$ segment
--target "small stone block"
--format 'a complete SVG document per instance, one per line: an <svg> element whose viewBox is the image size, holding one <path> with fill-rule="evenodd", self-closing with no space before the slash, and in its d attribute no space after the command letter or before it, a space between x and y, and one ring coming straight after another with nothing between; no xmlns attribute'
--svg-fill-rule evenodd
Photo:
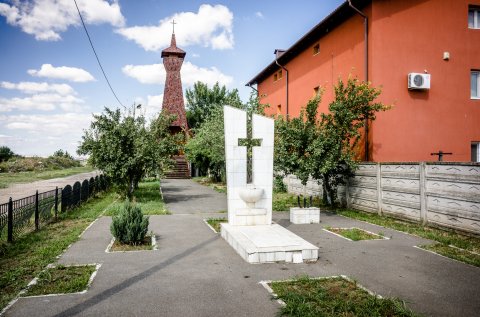
<svg viewBox="0 0 480 317"><path fill-rule="evenodd" d="M319 223L320 221L320 209L315 207L306 208L302 208L294 207L295 208L290 208L290 222L294 223L295 224L306 224Z"/></svg>

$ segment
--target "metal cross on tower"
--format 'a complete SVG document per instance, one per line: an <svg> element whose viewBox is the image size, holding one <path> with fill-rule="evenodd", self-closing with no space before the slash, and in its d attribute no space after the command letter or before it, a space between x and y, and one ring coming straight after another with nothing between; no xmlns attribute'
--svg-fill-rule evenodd
<svg viewBox="0 0 480 317"><path fill-rule="evenodd" d="M178 24L174 21L176 20L172 20L171 25L172 23L173 29L173 33L172 31L173 35L175 32L174 28L175 24Z"/></svg>
<svg viewBox="0 0 480 317"><path fill-rule="evenodd" d="M261 146L262 139L253 139L252 132L252 114L247 114L247 138L242 138L238 139L238 146L246 146L247 150L247 184L253 183L253 168L252 164L253 164L252 160L253 156L253 146Z"/></svg>

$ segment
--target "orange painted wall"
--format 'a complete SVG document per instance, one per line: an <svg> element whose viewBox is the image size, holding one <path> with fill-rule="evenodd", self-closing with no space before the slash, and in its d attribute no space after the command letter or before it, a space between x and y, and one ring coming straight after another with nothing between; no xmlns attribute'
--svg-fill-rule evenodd
<svg viewBox="0 0 480 317"><path fill-rule="evenodd" d="M396 104L393 109L378 116L372 127L373 147L373 160L378 161L430 161L438 159L430 154L439 150L454 153L444 159L450 161L470 161L471 141L480 141L480 100L470 100L470 70L480 68L480 30L468 29L468 6L471 1L457 0L428 1L414 0L403 1L382 0L375 1L372 12L371 52L371 80L374 85L383 85L382 101ZM408 91L407 86L407 74L411 72L424 72L426 69L431 76L431 89L427 91ZM450 52L450 61L443 60L443 52Z"/></svg>
<svg viewBox="0 0 480 317"><path fill-rule="evenodd" d="M375 86L382 86L381 100L389 104L394 103L394 108L377 116L377 120L372 124L370 136L371 148L371 159L375 161L431 161L437 159L429 154L440 150L454 154L443 158L447 161L470 161L470 145L472 141L480 141L480 100L470 100L470 69L480 69L480 30L467 29L468 4L480 4L463 0L374 0L372 5L362 10L369 16L369 78ZM345 78L350 72L364 79L364 60L363 21L359 16L354 16L319 40L321 52L313 57L311 46L288 63L290 87L290 116L297 116L300 110L313 95L313 88L320 85L326 89L319 111L326 111L329 103L333 98L332 84L339 76ZM262 103L271 104L268 114L277 114L277 105L282 104L282 113L285 114L285 76L274 83L272 75L257 85ZM431 89L427 91L408 91L407 86L407 74L411 72L422 72L426 69L431 75ZM444 50L448 51L451 57L449 61L442 60Z"/></svg>
<svg viewBox="0 0 480 317"><path fill-rule="evenodd" d="M329 102L333 99L333 89L332 82L336 82L339 77L345 78L350 74L363 76L364 72L363 61L363 28L356 27L364 22L360 17L355 17L336 28L331 32L314 43L284 66L289 70L289 116L298 116L302 107L314 96L314 88L319 86L325 89L319 111L327 112ZM271 105L266 114L277 114L277 105L282 105L282 115L286 115L286 107L285 74L281 80L274 81L273 74L258 84L259 95L261 103ZM316 43L320 43L320 52L313 56L313 47Z"/></svg>

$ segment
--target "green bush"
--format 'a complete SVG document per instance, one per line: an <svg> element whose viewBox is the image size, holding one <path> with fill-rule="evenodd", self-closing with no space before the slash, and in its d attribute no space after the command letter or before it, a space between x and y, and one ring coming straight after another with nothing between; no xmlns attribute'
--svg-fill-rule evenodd
<svg viewBox="0 0 480 317"><path fill-rule="evenodd" d="M118 214L112 218L112 222L110 228L112 235L120 242L124 244L136 245L143 242L148 230L149 220L148 216L143 216L141 209L139 206L126 200L123 207Z"/></svg>
<svg viewBox="0 0 480 317"><path fill-rule="evenodd" d="M277 193L285 193L287 192L287 188L283 181L283 176L281 175L275 175L273 183L273 191Z"/></svg>
<svg viewBox="0 0 480 317"><path fill-rule="evenodd" d="M0 162L0 172L5 173L14 173L23 172L38 171L57 170L74 167L80 167L80 162L71 158L63 156L55 156L55 155L47 158L37 157L14 157L4 162Z"/></svg>

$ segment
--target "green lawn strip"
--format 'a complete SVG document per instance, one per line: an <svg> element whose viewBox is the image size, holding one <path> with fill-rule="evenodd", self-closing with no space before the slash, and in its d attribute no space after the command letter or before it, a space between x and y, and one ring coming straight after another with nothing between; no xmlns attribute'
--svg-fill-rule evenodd
<svg viewBox="0 0 480 317"><path fill-rule="evenodd" d="M110 191L109 193L99 194L99 197L90 200L86 203L78 208L68 212L59 214L58 221L43 227L39 231L22 236L12 244L6 244L2 249L0 255L0 303L0 311L4 307L36 276L49 264L56 261L56 257L62 253L68 246L78 240L79 236L88 225L93 221L113 202L117 199L117 195Z"/></svg>
<svg viewBox="0 0 480 317"><path fill-rule="evenodd" d="M57 170L51 170L38 172L38 171L27 172L9 173L0 173L0 188L5 188L13 184L24 183L28 183L34 181L65 177L67 176L94 171L95 169L91 167L85 166L80 167L76 167Z"/></svg>
<svg viewBox="0 0 480 317"><path fill-rule="evenodd" d="M134 191L134 201L138 204L142 211L143 215L163 215L170 214L167 210L164 202L160 194L160 186L158 181L153 182L139 182L139 188ZM105 214L107 216L111 216L116 215L123 206L124 202L119 200L118 202L109 207Z"/></svg>
<svg viewBox="0 0 480 317"><path fill-rule="evenodd" d="M361 229L355 228L336 228L328 227L327 230L333 232L351 240L354 241L368 240L381 239L382 237L381 235L373 234Z"/></svg>
<svg viewBox="0 0 480 317"><path fill-rule="evenodd" d="M313 279L306 277L301 278L291 281L272 282L270 285L276 295L280 299L286 304L281 310L281 315L288 316L300 316L305 317L312 316L357 316L374 317L387 316L391 317L404 316L418 316L406 307L404 302L398 299L390 298L379 298L358 287L356 283L340 277L321 279Z"/></svg>
<svg viewBox="0 0 480 317"><path fill-rule="evenodd" d="M96 265L72 266L64 266L60 265L52 268L48 268L40 273L37 277L37 282L29 288L27 292L22 295L25 296L44 295L51 294L55 294L74 293L83 291L87 289L89 280L96 268Z"/></svg>
<svg viewBox="0 0 480 317"><path fill-rule="evenodd" d="M210 179L211 178L205 177L193 177L192 180L202 185L207 186L211 188L220 193L225 193L227 192L227 188L225 183L219 182L215 182Z"/></svg>
<svg viewBox="0 0 480 317"><path fill-rule="evenodd" d="M153 250L154 246L152 244L152 237L151 235L147 235L141 243L134 245L120 243L118 240L115 240L109 251L112 252L121 252L136 251L149 250Z"/></svg>
<svg viewBox="0 0 480 317"><path fill-rule="evenodd" d="M227 219L225 218L209 218L205 221L218 233L219 233L221 229L221 223L226 223L227 221Z"/></svg>
<svg viewBox="0 0 480 317"><path fill-rule="evenodd" d="M480 267L480 255L469 252L463 249L453 247L439 243L435 243L437 244L419 246L419 247L439 254L447 257L453 259L475 266Z"/></svg>
<svg viewBox="0 0 480 317"><path fill-rule="evenodd" d="M337 210L338 214L351 218L364 221L400 231L438 242L442 245L448 248L449 245L466 250L471 252L464 252L465 255L460 257L451 257L466 263L476 263L476 257L475 253L480 253L480 238L465 236L452 231L448 231L430 227L422 226L422 225L396 219L386 216L380 216L376 214L353 210ZM448 254L454 255L454 251L450 252L445 252L445 256L450 257ZM469 258L468 262L460 259Z"/></svg>

